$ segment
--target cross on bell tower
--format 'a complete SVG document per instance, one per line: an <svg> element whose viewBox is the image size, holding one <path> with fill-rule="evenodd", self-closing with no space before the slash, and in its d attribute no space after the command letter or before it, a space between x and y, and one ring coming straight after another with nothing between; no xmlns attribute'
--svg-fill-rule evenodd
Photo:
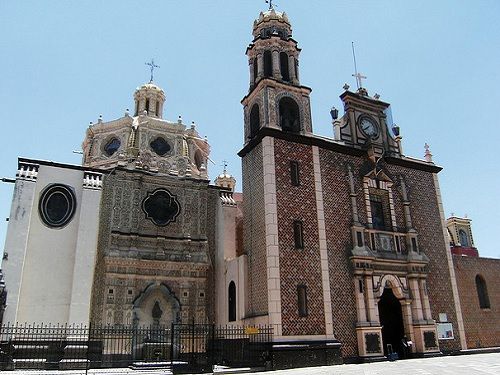
<svg viewBox="0 0 500 375"><path fill-rule="evenodd" d="M150 79L149 83L151 83L153 82L153 78L154 68L160 68L160 66L156 65L155 66L154 59L151 59L151 62L144 63L150 67Z"/></svg>

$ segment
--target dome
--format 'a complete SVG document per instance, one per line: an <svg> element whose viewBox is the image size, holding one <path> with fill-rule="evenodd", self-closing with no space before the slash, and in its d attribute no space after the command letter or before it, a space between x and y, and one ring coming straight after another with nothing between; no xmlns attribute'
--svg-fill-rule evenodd
<svg viewBox="0 0 500 375"><path fill-rule="evenodd" d="M136 91L149 90L160 91L158 92L165 93L163 92L165 91L155 84L151 82L147 83L146 83L137 88Z"/></svg>
<svg viewBox="0 0 500 375"><path fill-rule="evenodd" d="M270 36L270 35L267 31L277 32L281 37L286 37L291 36L291 25L285 12L279 12L273 9L263 12L259 13L259 18L254 21L253 30L253 35L256 39L259 36L263 37Z"/></svg>

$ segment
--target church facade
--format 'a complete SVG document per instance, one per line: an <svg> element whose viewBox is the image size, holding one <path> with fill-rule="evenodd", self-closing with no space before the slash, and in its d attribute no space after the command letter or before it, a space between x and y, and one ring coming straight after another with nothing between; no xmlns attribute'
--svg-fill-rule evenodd
<svg viewBox="0 0 500 375"><path fill-rule="evenodd" d="M314 135L309 94L312 90L300 82L298 42L292 38L292 28L286 14L270 9L254 21L252 41L247 49L250 77L249 91L242 101L244 112L244 143L240 153L243 170L243 195L234 192L235 180L225 170L211 185L206 168L211 146L199 135L196 125L162 119L166 93L152 81L136 89L134 111L114 121L91 124L85 134L81 167L31 159L19 159L18 169L2 268L8 292L4 322L71 323L136 326L166 325L187 322L272 326L276 353L282 353L283 367L292 366L295 351L307 352L313 362L321 351L324 364L357 358L376 359L400 349L403 340L414 354L428 355L465 349L468 344L456 275L462 273L450 251L438 179L441 168L433 163L430 153L422 160L403 155L398 127L389 122L389 105L360 85L356 91L344 85L342 115L332 108L333 138Z"/></svg>

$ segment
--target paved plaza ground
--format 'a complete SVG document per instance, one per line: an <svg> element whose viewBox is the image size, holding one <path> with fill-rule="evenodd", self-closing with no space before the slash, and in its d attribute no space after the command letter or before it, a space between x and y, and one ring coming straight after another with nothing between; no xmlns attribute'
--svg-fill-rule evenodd
<svg viewBox="0 0 500 375"><path fill-rule="evenodd" d="M297 375L301 374L310 375L430 375L474 375L479 374L500 375L500 353L492 353L488 354L481 354L454 356L449 356L421 359L400 360L393 362L384 362L361 364L355 364L319 367L305 368L255 373L263 375ZM160 370L136 371L129 369L100 369L98 370L89 370L87 374L96 375L161 375L170 374L170 372L165 370ZM86 371L5 371L4 374L21 375L83 375Z"/></svg>
<svg viewBox="0 0 500 375"><path fill-rule="evenodd" d="M400 360L393 362L384 362L360 364L354 364L324 367L308 368L268 372L258 374L289 375L297 375L301 374L312 375L405 375L409 374L414 375L474 375L479 374L500 375L500 353L492 353L490 354L481 354L454 356L449 356L421 359Z"/></svg>

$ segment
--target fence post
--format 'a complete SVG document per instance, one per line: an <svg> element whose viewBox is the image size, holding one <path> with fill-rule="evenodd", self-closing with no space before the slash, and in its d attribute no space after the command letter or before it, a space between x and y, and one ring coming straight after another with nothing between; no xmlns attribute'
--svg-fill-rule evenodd
<svg viewBox="0 0 500 375"><path fill-rule="evenodd" d="M211 341L209 347L211 352L210 359L210 365L212 368L212 372L215 364L215 357L214 359L215 353L215 349L216 345L215 340L215 332L216 328L215 324L212 324L211 327Z"/></svg>
<svg viewBox="0 0 500 375"><path fill-rule="evenodd" d="M173 320L171 323L171 328L170 351L171 369L173 373L173 366L174 348L174 334L175 326Z"/></svg>
<svg viewBox="0 0 500 375"><path fill-rule="evenodd" d="M88 370L90 365L89 354L91 342L91 332L92 324L90 321L89 323L87 335L87 343L86 360L85 375L89 374L88 373Z"/></svg>
<svg viewBox="0 0 500 375"><path fill-rule="evenodd" d="M194 363L195 356L194 352L195 340L195 321L193 316L192 321L191 339L191 362Z"/></svg>

